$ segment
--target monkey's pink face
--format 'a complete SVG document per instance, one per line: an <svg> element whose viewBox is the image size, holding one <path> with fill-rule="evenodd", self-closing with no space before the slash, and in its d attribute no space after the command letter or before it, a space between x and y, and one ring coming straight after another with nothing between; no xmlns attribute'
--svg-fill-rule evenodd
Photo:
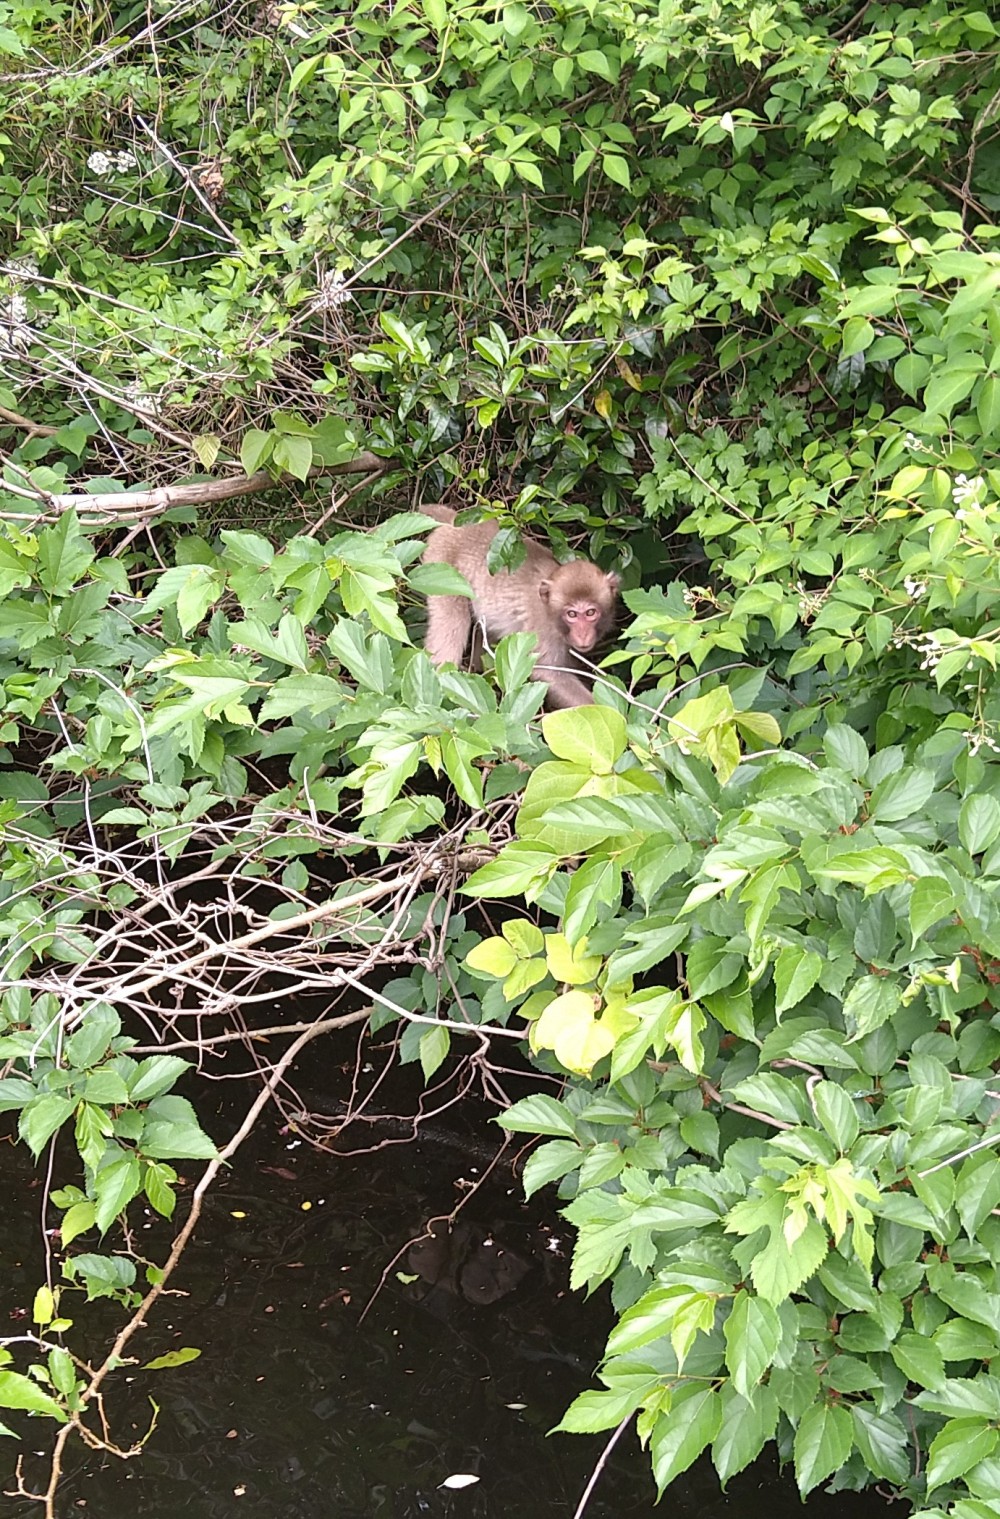
<svg viewBox="0 0 1000 1519"><path fill-rule="evenodd" d="M567 605L562 612L562 616L568 641L571 647L581 652L588 652L595 647L603 630L602 610L595 603L587 601L576 601Z"/></svg>

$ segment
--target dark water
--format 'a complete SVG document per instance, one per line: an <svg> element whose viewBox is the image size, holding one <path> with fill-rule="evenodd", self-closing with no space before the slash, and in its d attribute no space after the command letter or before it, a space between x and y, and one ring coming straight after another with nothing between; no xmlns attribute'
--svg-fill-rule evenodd
<svg viewBox="0 0 1000 1519"><path fill-rule="evenodd" d="M132 1351L145 1360L183 1346L199 1346L201 1358L174 1370L118 1372L105 1385L113 1438L126 1446L148 1427L151 1397L160 1405L158 1425L141 1456L126 1462L70 1444L59 1515L90 1513L105 1519L231 1519L408 1519L412 1516L474 1516L478 1519L571 1519L607 1437L546 1436L574 1395L588 1384L611 1317L604 1295L585 1303L567 1289L569 1235L549 1192L525 1207L510 1168L498 1168L463 1210L452 1244L425 1245L419 1257L393 1259L431 1216L450 1213L485 1168L484 1159L440 1140L395 1145L355 1158L319 1153L282 1132L274 1112L266 1116L209 1198L197 1235L172 1282L183 1295L162 1298ZM629 1431L614 1453L586 1510L588 1519L634 1519L654 1515L801 1515L796 1489L768 1460L733 1482L724 1497L707 1462L672 1486L658 1509L647 1459ZM0 1280L4 1316L28 1305L38 1279L37 1218L25 1216L25 1175L8 1150L0 1190L4 1219ZM230 1089L209 1086L192 1093L207 1128L221 1142L242 1116ZM845 1495L809 1499L809 1519L874 1519L886 1511L879 1498ZM79 1325L112 1322L105 1305L85 1306L63 1302ZM161 1260L166 1233L156 1224L135 1242ZM474 1106L462 1118L480 1137L491 1132L487 1110ZM476 1475L479 1483L454 1492L439 1486L452 1473ZM44 1449L49 1426L29 1423L26 1448ZM20 1516L40 1510L8 1498L3 1510ZM11 1473L18 1448L5 1441L4 1475ZM28 1474L42 1481L40 1462Z"/></svg>

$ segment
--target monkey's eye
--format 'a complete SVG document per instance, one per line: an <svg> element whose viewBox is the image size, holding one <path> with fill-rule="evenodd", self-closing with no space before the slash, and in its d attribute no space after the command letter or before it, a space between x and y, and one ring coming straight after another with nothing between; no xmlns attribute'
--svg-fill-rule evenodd
<svg viewBox="0 0 1000 1519"><path fill-rule="evenodd" d="M597 615L597 608L594 606L589 606L586 608L585 615L588 620L594 620Z"/></svg>
<svg viewBox="0 0 1000 1519"><path fill-rule="evenodd" d="M576 609L568 606L565 610L565 615L568 620L575 620L578 614Z"/></svg>

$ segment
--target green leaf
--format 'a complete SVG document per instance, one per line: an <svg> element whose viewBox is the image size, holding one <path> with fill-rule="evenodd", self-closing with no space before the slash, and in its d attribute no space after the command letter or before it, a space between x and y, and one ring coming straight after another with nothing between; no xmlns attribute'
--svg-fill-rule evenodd
<svg viewBox="0 0 1000 1519"><path fill-rule="evenodd" d="M181 1347L176 1350L170 1351L145 1363L142 1369L151 1370L174 1368L191 1362L199 1358L202 1353L200 1349L192 1347Z"/></svg>
<svg viewBox="0 0 1000 1519"><path fill-rule="evenodd" d="M18 1127L19 1136L27 1144L36 1160L50 1138L74 1112L76 1103L72 1100L53 1093L33 1099L22 1111Z"/></svg>
<svg viewBox="0 0 1000 1519"><path fill-rule="evenodd" d="M145 1168L144 1191L152 1207L162 1216L168 1219L172 1217L176 1204L176 1195L172 1187L178 1177L171 1167L161 1162L148 1161Z"/></svg>
<svg viewBox="0 0 1000 1519"><path fill-rule="evenodd" d="M545 742L556 757L589 769L594 775L609 775L627 747L625 719L616 710L607 707L584 706L553 711L543 718L542 729Z"/></svg>
<svg viewBox="0 0 1000 1519"><path fill-rule="evenodd" d="M775 963L774 973L775 989L775 1011L778 1016L801 1002L818 982L823 969L823 959L818 953L799 946L786 946L780 952Z"/></svg>
<svg viewBox="0 0 1000 1519"><path fill-rule="evenodd" d="M121 1032L121 1018L109 1004L101 1002L91 1005L87 1010L81 1025L66 1042L66 1059L69 1064L81 1069L93 1066L104 1056L111 1042Z"/></svg>
<svg viewBox="0 0 1000 1519"><path fill-rule="evenodd" d="M461 800L474 809L480 809L483 804L483 774L471 763L492 748L490 744L467 730L453 730L440 736L442 761L446 772Z"/></svg>
<svg viewBox="0 0 1000 1519"><path fill-rule="evenodd" d="M476 871L465 883L463 891L472 896L499 897L520 895L540 891L558 866L559 856L542 844L531 840L507 845L496 858Z"/></svg>
<svg viewBox="0 0 1000 1519"><path fill-rule="evenodd" d="M74 1203L64 1214L60 1223L60 1236L63 1246L67 1246L79 1235L93 1227L95 1219L95 1206L90 1200Z"/></svg>
<svg viewBox="0 0 1000 1519"><path fill-rule="evenodd" d="M172 1095L156 1097L146 1110L142 1131L139 1141L139 1148L145 1155L159 1159L186 1158L216 1158L216 1146L200 1127L191 1104L185 1099Z"/></svg>
<svg viewBox="0 0 1000 1519"><path fill-rule="evenodd" d="M17 1110L24 1107L35 1099L40 1094L32 1082L20 1077L7 1077L0 1079L0 1113ZM17 1053L11 1049L10 1054Z"/></svg>
<svg viewBox="0 0 1000 1519"><path fill-rule="evenodd" d="M962 1226L971 1240L975 1240L982 1224L1000 1205L1000 1159L989 1150L967 1157L958 1173L957 1179L955 1203Z"/></svg>
<svg viewBox="0 0 1000 1519"><path fill-rule="evenodd" d="M882 822L896 822L919 816L933 793L935 784L933 772L927 770L906 768L889 776L873 789L869 804L869 815L874 820Z"/></svg>
<svg viewBox="0 0 1000 1519"><path fill-rule="evenodd" d="M859 1133L860 1125L854 1103L842 1087L831 1081L820 1081L812 1087L812 1097L820 1123L841 1152L849 1151Z"/></svg>
<svg viewBox="0 0 1000 1519"><path fill-rule="evenodd" d="M95 1222L102 1235L109 1226L141 1189L142 1184L141 1171L138 1159L133 1153L102 1168L97 1172L94 1183L96 1209Z"/></svg>
<svg viewBox="0 0 1000 1519"><path fill-rule="evenodd" d="M345 686L339 681L326 675L310 674L284 677L275 682L260 710L260 722L276 722L305 712L315 716L330 712L345 705L348 698Z"/></svg>
<svg viewBox="0 0 1000 1519"><path fill-rule="evenodd" d="M450 1047L450 1032L446 1027L428 1027L419 1040L419 1056L425 1081L429 1081L447 1057Z"/></svg>
<svg viewBox="0 0 1000 1519"><path fill-rule="evenodd" d="M796 1429L793 1448L796 1480L802 1497L836 1471L847 1461L853 1448L854 1434L851 1416L846 1408L818 1403L807 1408Z"/></svg>
<svg viewBox="0 0 1000 1519"><path fill-rule="evenodd" d="M530 1155L524 1166L522 1177L526 1199L530 1197L543 1186L564 1176L581 1165L586 1153L579 1143L566 1140L553 1140L541 1146Z"/></svg>
<svg viewBox="0 0 1000 1519"><path fill-rule="evenodd" d="M605 53L598 50L586 50L576 55L576 61L579 67L589 73L597 74L612 84L616 80L617 74Z"/></svg>
<svg viewBox="0 0 1000 1519"><path fill-rule="evenodd" d="M592 928L599 919L609 916L620 904L622 893L622 873L617 861L596 856L585 861L572 875L566 897L564 908L564 921L567 936L574 944Z"/></svg>
<svg viewBox="0 0 1000 1519"><path fill-rule="evenodd" d="M1000 377L991 374L984 377L980 386L976 404L979 423L986 440L991 442L1000 431Z"/></svg>
<svg viewBox="0 0 1000 1519"><path fill-rule="evenodd" d="M722 1415L719 1429L712 1446L712 1460L723 1487L733 1475L743 1470L752 1463L775 1433L779 1415L778 1401L770 1386L758 1386L748 1401L738 1394L732 1384L726 1384L721 1390Z"/></svg>
<svg viewBox="0 0 1000 1519"><path fill-rule="evenodd" d="M995 1296L975 1277L967 1273L958 1273L950 1266L936 1269L929 1277L929 1282L936 1295L963 1317L983 1325L994 1332L997 1327L997 1308Z"/></svg>
<svg viewBox="0 0 1000 1519"><path fill-rule="evenodd" d="M881 1027L896 1013L901 1001L901 990L893 980L872 975L860 977L852 987L844 1003L844 1016L852 1035L852 1042Z"/></svg>
<svg viewBox="0 0 1000 1519"><path fill-rule="evenodd" d="M62 513L55 525L46 528L39 534L37 559L39 584L52 596L65 596L91 565L96 556L93 544L81 531L76 512L71 510Z"/></svg>
<svg viewBox="0 0 1000 1519"><path fill-rule="evenodd" d="M250 476L256 472L266 456L270 456L275 440L275 434L251 428L245 434L241 443L240 462L245 472Z"/></svg>
<svg viewBox="0 0 1000 1519"><path fill-rule="evenodd" d="M273 450L273 459L276 467L286 471L301 482L307 481L313 460L313 447L309 438L285 434L276 439Z"/></svg>
<svg viewBox="0 0 1000 1519"><path fill-rule="evenodd" d="M748 1399L775 1357L782 1338L782 1331L777 1312L771 1304L740 1289L736 1295L733 1307L724 1325L726 1348L726 1365L736 1390L744 1399Z"/></svg>
<svg viewBox="0 0 1000 1519"><path fill-rule="evenodd" d="M16 1372L0 1369L0 1407L16 1409L48 1415L61 1423L66 1422L67 1415L60 1405L33 1380Z"/></svg>
<svg viewBox="0 0 1000 1519"><path fill-rule="evenodd" d="M926 1388L936 1389L944 1385L946 1379L943 1358L940 1351L932 1341L915 1332L908 1331L901 1334L890 1347L890 1353L894 1362L910 1381Z"/></svg>
<svg viewBox="0 0 1000 1519"><path fill-rule="evenodd" d="M587 1390L577 1396L560 1422L552 1432L595 1433L614 1428L633 1413L640 1405L646 1395L646 1387L627 1386L621 1389L614 1386L607 1390Z"/></svg>
<svg viewBox="0 0 1000 1519"><path fill-rule="evenodd" d="M659 1494L680 1474L688 1469L718 1434L722 1417L722 1405L718 1391L696 1384L680 1385L673 1394L668 1412L660 1415L654 1427L651 1438L651 1451L654 1476Z"/></svg>
<svg viewBox="0 0 1000 1519"><path fill-rule="evenodd" d="M979 1417L995 1422L1000 1419L1000 1378L986 1374L981 1374L971 1378L952 1378L942 1383L941 1387L917 1395L913 1400L918 1406L940 1414L962 1418Z"/></svg>
<svg viewBox="0 0 1000 1519"><path fill-rule="evenodd" d="M940 1430L931 1443L927 1463L927 1488L929 1492L967 1473L980 1461L992 1456L1000 1439L1000 1432L985 1420L969 1418L950 1421Z"/></svg>
<svg viewBox="0 0 1000 1519"><path fill-rule="evenodd" d="M909 1479L911 1472L908 1432L899 1417L893 1412L880 1413L872 1403L856 1403L851 1410L854 1427L854 1439L868 1469L873 1476L902 1485Z"/></svg>
<svg viewBox="0 0 1000 1519"><path fill-rule="evenodd" d="M75 1366L69 1353L61 1347L55 1347L49 1354L47 1361L49 1374L56 1389L66 1397L70 1396L76 1391L77 1380Z"/></svg>
<svg viewBox="0 0 1000 1519"><path fill-rule="evenodd" d="M926 412L948 419L957 404L969 397L981 370L967 368L955 363L941 364L932 370L930 379L923 392L923 403Z"/></svg>
<svg viewBox="0 0 1000 1519"><path fill-rule="evenodd" d="M870 347L875 337L875 331L871 323L864 318L855 316L849 319L845 324L842 335L842 345L841 354L844 359L852 357Z"/></svg>
<svg viewBox="0 0 1000 1519"><path fill-rule="evenodd" d="M1000 835L1000 800L989 794L975 794L965 798L960 809L958 823L959 837L963 846L971 856L982 854Z"/></svg>
<svg viewBox="0 0 1000 1519"><path fill-rule="evenodd" d="M140 1062L129 1084L129 1097L133 1104L147 1102L168 1091L192 1063L179 1057L171 1055L153 1055Z"/></svg>
<svg viewBox="0 0 1000 1519"><path fill-rule="evenodd" d="M509 1132L523 1132L572 1138L576 1137L575 1120L564 1104L546 1094L534 1094L515 1103L495 1120Z"/></svg>
<svg viewBox="0 0 1000 1519"><path fill-rule="evenodd" d="M91 1171L95 1171L100 1164L108 1147L107 1141L113 1132L113 1119L101 1106L84 1101L79 1104L76 1113L75 1138L78 1151L84 1163Z"/></svg>
<svg viewBox="0 0 1000 1519"><path fill-rule="evenodd" d="M183 578L176 592L175 605L182 632L187 636L203 619L206 612L222 594L224 587L223 576L211 566L198 564L183 567Z"/></svg>
<svg viewBox="0 0 1000 1519"><path fill-rule="evenodd" d="M919 938L933 925L956 910L956 901L954 893L946 880L938 876L920 876L914 884L911 893L909 908L909 916L912 945L916 944Z"/></svg>
<svg viewBox="0 0 1000 1519"><path fill-rule="evenodd" d="M626 158L614 153L604 152L601 159L602 168L605 175L610 181L628 190L632 189L629 164Z"/></svg>
<svg viewBox="0 0 1000 1519"><path fill-rule="evenodd" d="M441 34L447 27L449 14L447 0L421 0L422 7L425 17L432 28L437 34Z"/></svg>

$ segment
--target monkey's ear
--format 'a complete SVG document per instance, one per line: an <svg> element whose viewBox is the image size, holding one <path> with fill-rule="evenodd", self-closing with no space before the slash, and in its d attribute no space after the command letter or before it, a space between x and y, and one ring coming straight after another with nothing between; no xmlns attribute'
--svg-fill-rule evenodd
<svg viewBox="0 0 1000 1519"><path fill-rule="evenodd" d="M543 602L548 603L550 597L551 585L550 579L545 579L539 581L537 589L539 597Z"/></svg>
<svg viewBox="0 0 1000 1519"><path fill-rule="evenodd" d="M620 578L618 574L614 572L608 572L605 577L606 583L609 589L613 594L617 594L620 588Z"/></svg>

